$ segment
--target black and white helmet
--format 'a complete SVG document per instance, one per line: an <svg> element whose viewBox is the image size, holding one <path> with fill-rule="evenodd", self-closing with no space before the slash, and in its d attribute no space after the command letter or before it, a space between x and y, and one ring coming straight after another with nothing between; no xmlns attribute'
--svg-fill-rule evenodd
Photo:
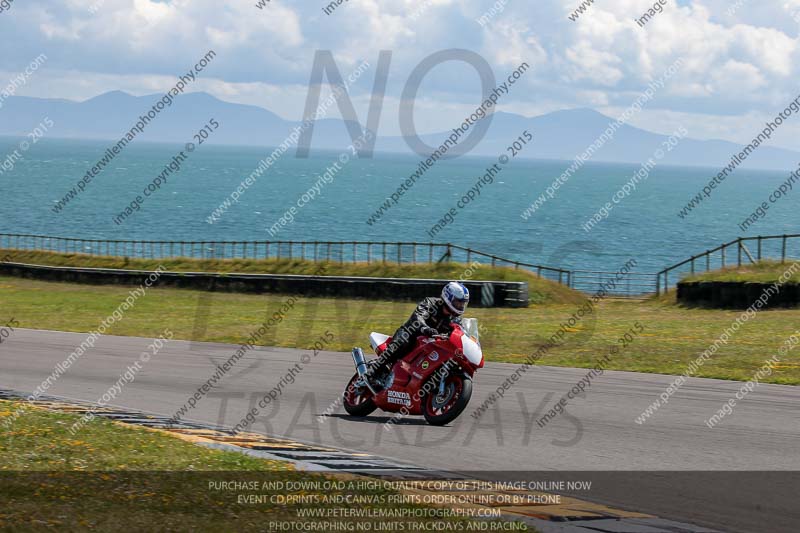
<svg viewBox="0 0 800 533"><path fill-rule="evenodd" d="M456 282L450 282L443 288L442 297L446 306L456 315L463 315L469 303L469 291L462 283Z"/></svg>

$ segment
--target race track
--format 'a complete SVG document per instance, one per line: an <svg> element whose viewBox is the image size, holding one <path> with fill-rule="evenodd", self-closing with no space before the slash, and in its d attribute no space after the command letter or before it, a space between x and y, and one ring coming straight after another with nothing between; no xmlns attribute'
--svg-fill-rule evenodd
<svg viewBox="0 0 800 533"><path fill-rule="evenodd" d="M704 424L742 385L718 380L692 379L645 424L633 422L675 377L610 371L595 379L585 396L571 401L567 412L540 429L535 421L588 372L581 369L537 367L527 372L503 399L476 421L469 415L518 365L489 364L476 375L474 394L468 410L450 427L438 428L425 425L421 418L409 418L388 431L383 427L389 416L379 412L364 420L350 419L339 406L335 415L321 421L318 417L337 400L353 369L350 354L323 352L314 357L311 352L269 347L249 352L185 418L232 427L305 355L309 359L295 379L284 388L278 401L263 409L251 431L370 453L430 468L465 471L636 471L622 480L597 489L585 498L728 531L755 531L764 511L777 520L769 530L779 531L800 521L795 486L784 486L763 502L764 491L786 481L777 471L800 471L800 388L762 384L737 405L734 412L711 430ZM237 346L173 341L149 361L131 384L126 385L111 404L170 416L237 350ZM83 334L18 329L0 346L0 388L31 392L87 337ZM147 348L150 339L105 336L54 384L47 394L88 401L96 401ZM732 477L726 487L712 474L659 474L652 471L747 471L774 471L747 479L745 473ZM747 482L747 487L735 491L734 484ZM634 479L646 484L646 489L632 485ZM682 478L684 486L678 491L673 485Z"/></svg>

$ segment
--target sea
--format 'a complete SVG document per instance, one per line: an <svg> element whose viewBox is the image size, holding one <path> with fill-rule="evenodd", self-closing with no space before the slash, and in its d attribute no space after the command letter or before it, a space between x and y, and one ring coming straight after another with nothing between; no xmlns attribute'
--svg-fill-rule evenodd
<svg viewBox="0 0 800 533"><path fill-rule="evenodd" d="M101 159L112 142L45 139L26 145L23 139L0 137L0 233L20 233L95 239L164 240L280 240L449 242L515 260L570 269L613 271L635 258L638 272L654 272L739 236L798 233L798 191L792 191L770 207L766 214L744 232L738 226L790 176L787 172L738 170L683 219L677 214L721 168L655 167L615 204L611 198L641 169L638 165L588 162L547 197L548 187L571 165L569 161L523 159L519 156L499 165L497 159L467 156L436 162L397 198L383 216L369 224L368 220L420 167L421 156L377 153L370 159L360 159L347 152L313 150L308 158L296 158L293 150L287 151L249 185L214 221L209 218L274 149L270 148L197 145L192 148L176 144L138 143L127 146L60 211L52 207ZM587 232L585 224L609 202L613 208ZM185 156L177 172L162 173L181 151ZM545 192L546 201L526 219L522 214ZM145 198L142 192L163 173L161 186ZM458 202L480 183L468 203ZM487 170L497 164L500 170L486 178ZM132 202L139 206L120 219Z"/></svg>

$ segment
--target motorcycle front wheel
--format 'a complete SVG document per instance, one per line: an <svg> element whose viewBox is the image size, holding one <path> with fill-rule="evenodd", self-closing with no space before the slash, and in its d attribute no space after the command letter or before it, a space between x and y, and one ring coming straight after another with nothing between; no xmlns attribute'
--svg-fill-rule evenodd
<svg viewBox="0 0 800 533"><path fill-rule="evenodd" d="M357 372L348 384L343 395L343 404L346 412L352 416L361 417L367 416L377 408L372 392L366 387L356 387L355 383L361 378Z"/></svg>
<svg viewBox="0 0 800 533"><path fill-rule="evenodd" d="M455 420L463 411L469 402L472 392L472 379L464 374L452 374L445 378L444 392L440 394L438 383L433 392L426 394L423 398L423 415L428 423L435 426L443 426Z"/></svg>

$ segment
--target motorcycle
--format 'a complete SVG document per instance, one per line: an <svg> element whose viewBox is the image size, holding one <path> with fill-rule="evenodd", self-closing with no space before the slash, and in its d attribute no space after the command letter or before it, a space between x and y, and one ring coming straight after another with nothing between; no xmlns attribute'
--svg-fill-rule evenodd
<svg viewBox="0 0 800 533"><path fill-rule="evenodd" d="M477 319L462 319L461 324L453 324L453 331L448 335L438 335L431 337L419 337L410 353L395 364L382 390L375 391L366 377L370 366L361 348L355 347L351 353L357 371L349 382L343 395L343 406L350 416L365 417L379 408L386 412L417 416L422 415L430 425L443 426L453 421L464 411L471 397L473 376L478 369L485 365L479 338ZM378 357L383 353L392 339L388 335L372 332L369 337L371 346Z"/></svg>

